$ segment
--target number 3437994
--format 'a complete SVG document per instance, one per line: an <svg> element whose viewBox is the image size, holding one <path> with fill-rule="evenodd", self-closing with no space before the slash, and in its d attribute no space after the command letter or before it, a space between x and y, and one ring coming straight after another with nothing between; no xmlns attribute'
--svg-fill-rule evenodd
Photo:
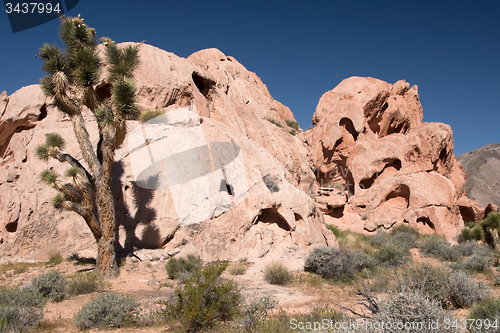
<svg viewBox="0 0 500 333"><path fill-rule="evenodd" d="M30 13L32 14L37 13L41 14L46 13L48 14L53 13L60 13L61 11L59 2L53 5L53 4L49 2L47 3L6 3L6 14L16 13L21 14L26 14Z"/></svg>

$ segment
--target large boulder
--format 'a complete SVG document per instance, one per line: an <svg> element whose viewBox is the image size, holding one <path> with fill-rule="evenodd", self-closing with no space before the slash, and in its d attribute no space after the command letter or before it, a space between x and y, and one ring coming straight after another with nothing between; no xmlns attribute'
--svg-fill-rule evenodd
<svg viewBox="0 0 500 333"><path fill-rule="evenodd" d="M353 77L342 81L336 88L322 95L313 118L314 128L304 133L307 144L311 147L309 159L318 181L319 189L317 198L327 222L360 232L372 232L380 228L388 229L397 224L407 223L425 232L436 232L452 240L463 226L463 221L457 201L464 196L465 176L453 153L453 138L450 126L438 123L423 123L423 114L416 86L410 87L409 83L399 81L392 85L377 79Z"/></svg>
<svg viewBox="0 0 500 333"><path fill-rule="evenodd" d="M272 98L262 81L234 59L214 49L200 51L185 59L143 43L140 47L140 64L135 75L139 105L142 110L162 110L166 114L144 124L137 121L127 121L129 133L123 146L117 151L113 184L113 192L117 202L118 239L120 250L127 252L139 248L161 248L199 253L204 260L246 258L250 260L265 256L288 258L291 266L299 268L311 247L337 245L334 235L324 225L323 215L317 210L315 202L306 192L316 181L308 165L306 148L298 137L289 133L285 120L295 121L290 110ZM1 138L0 192L9 194L0 198L2 234L0 253L6 259L43 259L56 250L64 255L93 256L96 250L92 235L81 218L73 213L58 210L50 203L55 191L38 180L40 172L49 167L62 176L67 166L52 160L45 164L35 158L34 151L50 131L60 133L67 141L66 151L81 161L82 157L74 137L71 122L52 106L37 86L30 86L8 96L1 94L0 127L8 129ZM87 112L84 117L95 148L97 137L97 127L93 116ZM109 86L104 75L97 89L98 94L107 94ZM155 153L152 159L144 159L142 154L152 149Z"/></svg>

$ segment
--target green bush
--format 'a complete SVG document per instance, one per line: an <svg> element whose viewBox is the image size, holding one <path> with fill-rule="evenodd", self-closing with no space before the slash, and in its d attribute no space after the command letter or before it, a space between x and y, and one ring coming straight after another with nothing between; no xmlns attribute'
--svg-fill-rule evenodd
<svg viewBox="0 0 500 333"><path fill-rule="evenodd" d="M385 266L394 267L400 266L410 261L411 259L411 254L407 249L401 248L393 244L389 243L389 244L383 246L378 249L374 254L374 258L381 264Z"/></svg>
<svg viewBox="0 0 500 333"><path fill-rule="evenodd" d="M442 260L452 261L456 261L462 257L460 250L456 247L452 247L448 241L442 237L434 234L424 238L420 241L419 246L423 255L429 257L435 257Z"/></svg>
<svg viewBox="0 0 500 333"><path fill-rule="evenodd" d="M415 234L406 232L399 232L390 236L389 240L391 244L395 245L397 247L406 251L408 251L413 248L417 246L417 237Z"/></svg>
<svg viewBox="0 0 500 333"><path fill-rule="evenodd" d="M482 272L486 269L492 265L492 261L491 257L488 256L480 253L476 253L469 257L464 260L464 265L465 269L472 271Z"/></svg>
<svg viewBox="0 0 500 333"><path fill-rule="evenodd" d="M313 250L306 259L304 267L305 271L317 274L326 279L332 279L349 278L361 269L364 268L369 268L375 264L373 259L368 258L368 255L353 251L347 248L320 247Z"/></svg>
<svg viewBox="0 0 500 333"><path fill-rule="evenodd" d="M265 320L267 316L269 311L273 309L278 303L278 300L268 296L266 297L262 297L258 299L252 301L246 304L243 309L242 313L243 319L241 320L244 327L248 332L253 332L257 326Z"/></svg>
<svg viewBox="0 0 500 333"><path fill-rule="evenodd" d="M369 242L370 245L376 248L380 248L383 246L387 245L389 242L389 236L387 233L387 232L379 230L374 235L370 237Z"/></svg>
<svg viewBox="0 0 500 333"><path fill-rule="evenodd" d="M478 284L477 280L469 274L465 272L461 271L453 271L449 277L449 281L450 299L454 305L461 308L465 308L469 307L478 301L482 300L486 298L488 293L486 289L482 285Z"/></svg>
<svg viewBox="0 0 500 333"><path fill-rule="evenodd" d="M187 330L194 331L212 327L218 321L227 321L240 312L240 304L241 296L232 280L224 283L220 276L228 265L227 261L222 262L218 262L203 269L194 271L193 276L186 281L184 285L177 287L174 293L175 302L171 303L160 300L159 304L164 305L163 314L169 318L177 318Z"/></svg>
<svg viewBox="0 0 500 333"><path fill-rule="evenodd" d="M244 262L238 262L229 266L228 270L231 275L242 275L246 272L247 268L247 264Z"/></svg>
<svg viewBox="0 0 500 333"><path fill-rule="evenodd" d="M299 129L299 123L295 121L291 120L287 120L289 119L285 120L286 123L288 127L290 127L295 130L298 131Z"/></svg>
<svg viewBox="0 0 500 333"><path fill-rule="evenodd" d="M428 326L428 323L439 321L439 323L443 323L444 316L444 312L437 302L433 301L417 292L413 291L406 291L389 296L385 301L380 303L380 308L378 313L374 314L373 320L380 322L402 323L408 327L405 331L410 332L430 332L435 333L436 330ZM391 333L399 333L403 331L395 325L392 329L387 326L384 332ZM442 325L439 326L440 332L447 332ZM419 325L421 323L421 327L411 325Z"/></svg>
<svg viewBox="0 0 500 333"><path fill-rule="evenodd" d="M264 276L267 282L271 284L278 285L286 285L292 280L293 276L289 271L288 268L279 262L274 262L267 265L264 269Z"/></svg>
<svg viewBox="0 0 500 333"><path fill-rule="evenodd" d="M81 273L76 274L69 282L67 287L69 295L75 296L78 295L91 293L105 288L109 285L105 280L100 274L93 272L88 272L83 274Z"/></svg>
<svg viewBox="0 0 500 333"><path fill-rule="evenodd" d="M487 319L491 325L496 321L497 325L500 325L500 299L485 299L485 300L477 302L470 311L468 319L473 320L476 324L482 323L481 327L474 325L471 332L498 332L498 329L493 329L485 325Z"/></svg>
<svg viewBox="0 0 500 333"><path fill-rule="evenodd" d="M32 279L32 284L34 291L41 293L45 297L52 301L58 302L62 301L65 297L66 280L59 271L54 270L44 274L40 275Z"/></svg>
<svg viewBox="0 0 500 333"><path fill-rule="evenodd" d="M460 252L463 256L470 256L477 252L477 251L481 251L480 249L482 246L478 244L478 242L474 240L469 240L471 241L462 242L455 246Z"/></svg>
<svg viewBox="0 0 500 333"><path fill-rule="evenodd" d="M199 257L192 254L188 254L186 258L182 257L178 259L174 257L168 260L165 267L170 279L175 279L179 277L183 273L191 273L202 268L202 262Z"/></svg>
<svg viewBox="0 0 500 333"><path fill-rule="evenodd" d="M39 323L43 316L43 310L46 301L41 294L29 289L20 290L14 289L0 290L0 332L26 332L32 330Z"/></svg>
<svg viewBox="0 0 500 333"><path fill-rule="evenodd" d="M393 236L402 233L411 234L417 237L420 235L418 230L416 228L412 227L407 224L400 224L390 229L389 236Z"/></svg>
<svg viewBox="0 0 500 333"><path fill-rule="evenodd" d="M75 324L79 329L100 328L108 327L111 328L118 328L136 323L139 319L139 309L140 305L134 299L127 296L112 292L108 293L102 294L92 300L81 308L75 318Z"/></svg>
<svg viewBox="0 0 500 333"><path fill-rule="evenodd" d="M391 289L395 291L407 290L416 293L420 292L431 300L438 302L441 306L445 304L449 296L449 291L448 282L450 273L449 270L438 267L425 263L413 263L415 264L405 265L401 270L401 285L395 286Z"/></svg>
<svg viewBox="0 0 500 333"><path fill-rule="evenodd" d="M271 123L280 128L284 127L283 126L282 124L275 120L270 118L266 119Z"/></svg>

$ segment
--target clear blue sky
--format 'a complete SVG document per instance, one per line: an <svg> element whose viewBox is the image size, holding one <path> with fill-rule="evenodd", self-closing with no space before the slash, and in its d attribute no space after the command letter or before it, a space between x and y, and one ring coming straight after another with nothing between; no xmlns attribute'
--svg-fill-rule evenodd
<svg viewBox="0 0 500 333"><path fill-rule="evenodd" d="M370 76L392 83L402 79L419 86L419 92L424 111L424 121L444 122L451 125L454 133L456 155L499 141L500 53L500 1L342 1L262 1L258 0L180 1L81 1L69 14L73 16L81 14L89 26L96 28L98 37L108 36L117 41L142 41L184 57L201 49L214 47L234 57L248 69L256 73L268 87L273 97L289 107L303 129L308 128L317 103L323 93L333 88L345 78L352 76ZM36 83L41 76L40 61L33 56L44 42L57 43L58 20L15 34L11 32L6 12L0 14L0 90L7 90L9 95L23 86Z"/></svg>

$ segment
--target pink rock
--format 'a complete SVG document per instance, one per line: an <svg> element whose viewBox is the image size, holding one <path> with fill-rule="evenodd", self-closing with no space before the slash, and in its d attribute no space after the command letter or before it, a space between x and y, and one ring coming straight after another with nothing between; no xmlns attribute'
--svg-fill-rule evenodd
<svg viewBox="0 0 500 333"><path fill-rule="evenodd" d="M388 229L397 224L407 223L418 228L423 232L436 232L452 240L463 226L463 221L456 201L464 195L465 176L453 153L453 140L451 128L447 125L435 123L422 123L423 115L416 86L410 87L405 81L398 81L393 85L371 78L352 77L343 81L334 89L324 94L320 100L313 118L315 127L305 133L307 142L311 148L309 158L321 187L329 183L342 184L349 198L344 207L344 213L339 215L340 208L328 214L335 214L333 222L359 232L360 226L366 231L374 231L380 228ZM318 202L329 201L320 194ZM352 214L358 214L361 218L355 218Z"/></svg>

